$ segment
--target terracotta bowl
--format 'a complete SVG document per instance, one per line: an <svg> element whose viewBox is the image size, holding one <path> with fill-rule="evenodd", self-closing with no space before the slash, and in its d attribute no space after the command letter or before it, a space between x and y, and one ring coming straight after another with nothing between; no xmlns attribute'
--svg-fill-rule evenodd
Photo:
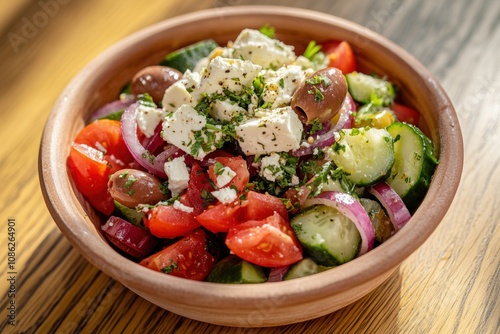
<svg viewBox="0 0 500 334"><path fill-rule="evenodd" d="M356 24L325 14L299 9L259 6L210 9L169 19L142 30L118 42L85 67L64 90L49 116L41 142L39 172L44 197L50 212L61 231L73 245L89 262L139 295L164 309L186 317L214 324L249 327L283 325L315 318L335 311L357 300L376 288L394 272L402 262L426 240L440 222L450 206L458 185L462 169L463 153L462 139L458 120L450 100L436 79L416 60L406 52L384 38ZM213 38L221 44L234 39L243 28L258 28L266 24L276 27L278 38L301 49L311 40L345 39L352 44L360 67L365 70L386 75L401 88L404 101L421 111L421 126L434 142L440 160L427 196L408 224L387 242L370 252L333 270L291 281L253 285L228 285L194 281L178 278L149 270L123 257L110 247L95 227L103 221L82 197L74 190L66 169L66 161L71 141L82 128L96 108L115 99L121 88L135 72L145 66L158 63L166 53L201 39Z"/></svg>

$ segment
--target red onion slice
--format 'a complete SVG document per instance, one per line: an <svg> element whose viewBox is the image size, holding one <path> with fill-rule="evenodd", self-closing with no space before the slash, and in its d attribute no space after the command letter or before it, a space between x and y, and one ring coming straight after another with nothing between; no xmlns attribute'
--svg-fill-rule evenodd
<svg viewBox="0 0 500 334"><path fill-rule="evenodd" d="M381 182L374 185L368 189L369 193L375 196L386 210L393 225L396 232L402 228L410 220L411 216L409 211L401 198L391 186L385 182Z"/></svg>
<svg viewBox="0 0 500 334"><path fill-rule="evenodd" d="M353 113L356 112L356 107L355 103L350 94L347 94L343 104L339 112L339 119L335 125L332 130L333 132L337 132L342 129L352 128L353 122L354 120Z"/></svg>
<svg viewBox="0 0 500 334"><path fill-rule="evenodd" d="M370 219L367 213L361 204L351 195L344 193L333 191L328 191L320 194L316 197L305 201L305 207L318 204L330 206L336 209L352 221L359 231L361 238L361 244L358 256L362 255L374 248L373 247L375 238L375 232Z"/></svg>
<svg viewBox="0 0 500 334"><path fill-rule="evenodd" d="M121 122L122 134L126 145L136 161L143 167L156 176L163 178L167 178L164 169L164 165L156 161L156 157L141 144L137 135L137 124L136 120L137 106L137 102L128 107L122 115Z"/></svg>
<svg viewBox="0 0 500 334"><path fill-rule="evenodd" d="M269 274L268 281L266 282L278 282L283 280L283 278L289 269L290 266L283 266L279 267L271 268Z"/></svg>
<svg viewBox="0 0 500 334"><path fill-rule="evenodd" d="M115 216L110 216L106 223L101 228L107 239L118 248L134 258L140 259L146 257L157 244L157 240L146 230L132 224L125 220Z"/></svg>
<svg viewBox="0 0 500 334"><path fill-rule="evenodd" d="M128 95L122 99L116 100L106 104L93 113L90 119L90 123L91 122L109 115L118 112L118 111L127 109L135 100L135 95Z"/></svg>
<svg viewBox="0 0 500 334"><path fill-rule="evenodd" d="M156 128L154 134L149 138L146 137L143 141L142 146L150 152L155 152L164 142L163 138L161 136L162 126L162 122L160 122Z"/></svg>

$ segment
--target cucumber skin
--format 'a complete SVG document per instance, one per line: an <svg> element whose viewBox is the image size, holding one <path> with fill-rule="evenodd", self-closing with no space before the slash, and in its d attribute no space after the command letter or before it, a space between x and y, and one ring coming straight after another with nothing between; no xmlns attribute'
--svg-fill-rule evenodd
<svg viewBox="0 0 500 334"><path fill-rule="evenodd" d="M371 104L388 107L393 104L396 93L392 83L382 78L373 77L373 76L359 72L352 72L345 75L348 86L348 91L354 100L363 104Z"/></svg>
<svg viewBox="0 0 500 334"><path fill-rule="evenodd" d="M232 284L241 284L262 283L267 281L267 278L262 268L243 260L235 255L229 255L217 263L212 270L206 279L206 281L210 282ZM251 274L252 276L243 277L244 271Z"/></svg>
<svg viewBox="0 0 500 334"><path fill-rule="evenodd" d="M420 173L416 181L409 187L405 193L399 194L410 212L413 213L421 203L426 194L433 176L435 169L438 164L438 160L435 155L432 143L418 127L407 123L397 122L387 128L390 133L395 137L391 131L395 131L399 127L407 127L413 131L420 138L423 149L422 159L423 159ZM391 170L391 173L387 180L388 185L393 186L392 182L393 176L396 171Z"/></svg>
<svg viewBox="0 0 500 334"><path fill-rule="evenodd" d="M334 267L329 267L317 264L312 258L305 258L292 265L286 273L283 278L283 280L289 280L303 277L311 275L322 272L329 269Z"/></svg>
<svg viewBox="0 0 500 334"><path fill-rule="evenodd" d="M126 220L136 226L143 228L145 228L142 218L144 217L144 213L138 211L132 208L130 208L120 203L115 200L114 202L116 215Z"/></svg>
<svg viewBox="0 0 500 334"><path fill-rule="evenodd" d="M348 262L357 256L361 243L361 238L357 229L354 224L349 220L352 225L349 230L353 229L357 235L356 245L351 249L343 249L349 251L349 254L331 254L332 250L329 250L325 247L329 246L322 243L318 244L310 241L314 241L315 237L309 237L303 233L304 228L304 224L317 224L321 223L318 218L308 217L301 219L306 215L317 215L319 211L319 217L328 219L325 212L320 212L324 206L327 210L336 210L327 206L317 205L306 209L293 217L290 223L302 245L311 258L315 260L317 264L328 267L336 266ZM325 242L326 240L325 236L321 236Z"/></svg>
<svg viewBox="0 0 500 334"><path fill-rule="evenodd" d="M165 57L160 63L160 65L170 67L176 69L182 73L184 73L188 69L192 70L199 60L203 58L208 56L215 48L219 46L215 41L211 39L207 39L187 46L172 52L165 56Z"/></svg>

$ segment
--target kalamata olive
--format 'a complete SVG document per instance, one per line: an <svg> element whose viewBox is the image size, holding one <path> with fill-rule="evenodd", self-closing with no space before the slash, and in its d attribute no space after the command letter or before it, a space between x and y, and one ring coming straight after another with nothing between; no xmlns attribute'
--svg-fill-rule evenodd
<svg viewBox="0 0 500 334"><path fill-rule="evenodd" d="M114 173L110 178L108 184L108 188L113 199L126 206L133 208L140 204L149 204L153 205L162 200L167 199L167 197L162 190L161 180L149 173L134 169L123 169Z"/></svg>
<svg viewBox="0 0 500 334"><path fill-rule="evenodd" d="M304 123L308 123L317 118L321 121L325 121L333 117L340 109L347 93L347 83L344 76L340 70L333 67L329 67L316 72L299 86L293 95L291 105L293 109Z"/></svg>
<svg viewBox="0 0 500 334"><path fill-rule="evenodd" d="M134 75L131 81L131 90L134 95L136 95L148 93L152 97L154 102L157 103L161 102L165 91L168 87L177 81L182 77L182 73L172 68L165 66L149 66L142 69Z"/></svg>

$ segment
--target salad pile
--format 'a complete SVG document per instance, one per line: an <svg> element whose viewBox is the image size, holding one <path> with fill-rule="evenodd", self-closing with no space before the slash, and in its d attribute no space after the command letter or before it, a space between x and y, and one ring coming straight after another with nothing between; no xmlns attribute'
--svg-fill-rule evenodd
<svg viewBox="0 0 500 334"><path fill-rule="evenodd" d="M296 55L293 47L275 38L273 29L267 25L259 30L244 29L234 41L222 46L211 40L204 40L168 54L159 65L145 67L137 73L116 100L100 108L72 142L67 164L75 186L107 220L101 227L103 234L118 251L148 268L178 277L224 283L257 283L293 279L333 268L364 254L385 241L405 225L424 197L438 162L431 141L418 127L419 112L397 101L397 87L386 78L357 71L355 55L347 41L310 42L302 55Z"/></svg>

